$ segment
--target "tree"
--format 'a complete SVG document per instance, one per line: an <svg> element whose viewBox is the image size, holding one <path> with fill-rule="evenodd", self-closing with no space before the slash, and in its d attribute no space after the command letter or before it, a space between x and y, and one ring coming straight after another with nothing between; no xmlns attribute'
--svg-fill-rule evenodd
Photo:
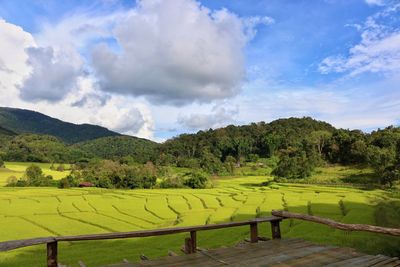
<svg viewBox="0 0 400 267"><path fill-rule="evenodd" d="M231 156L227 156L224 163L226 169L231 175L234 174L235 167L236 163L236 159L235 158Z"/></svg>
<svg viewBox="0 0 400 267"><path fill-rule="evenodd" d="M396 162L396 154L393 149L385 148L380 148L376 146L372 145L372 146L368 147L367 153L367 157L369 165L373 168L378 178L378 182L383 185L388 185L392 187L394 181L399 180L399 171L400 173L399 166Z"/></svg>
<svg viewBox="0 0 400 267"><path fill-rule="evenodd" d="M1 156L0 159L0 168L4 168L5 167L4 162Z"/></svg>
<svg viewBox="0 0 400 267"><path fill-rule="evenodd" d="M51 185L52 176L45 176L42 171L42 170L39 166L35 165L32 165L26 168L23 178L23 180L25 180L28 186L47 186Z"/></svg>
<svg viewBox="0 0 400 267"><path fill-rule="evenodd" d="M322 155L323 150L328 142L328 140L332 137L332 133L328 131L324 130L317 130L319 131L314 131L310 134L309 139L310 143L312 143L316 147L319 154L320 155Z"/></svg>
<svg viewBox="0 0 400 267"><path fill-rule="evenodd" d="M192 172L187 174L184 176L190 177L183 182L184 185L193 189L201 189L206 188L207 183L208 181L208 177L204 174L200 172Z"/></svg>

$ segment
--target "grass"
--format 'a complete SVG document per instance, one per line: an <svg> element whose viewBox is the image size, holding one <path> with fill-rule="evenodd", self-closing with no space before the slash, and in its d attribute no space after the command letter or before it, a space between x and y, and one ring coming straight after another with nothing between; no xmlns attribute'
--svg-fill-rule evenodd
<svg viewBox="0 0 400 267"><path fill-rule="evenodd" d="M297 184L280 184L262 185L269 177L253 175L238 177L226 177L214 181L214 188L201 190L183 189L123 190L107 190L96 188L59 189L53 188L0 188L0 225L7 231L0 231L0 241L59 235L73 235L101 233L216 223L226 221L233 221L269 215L272 209L286 209L293 212L310 213L348 223L361 223L387 225L393 227L400 227L400 202L396 194L378 190L363 190L352 188ZM69 266L77 266L79 259L91 266L122 262L123 258L136 262L140 253L153 258L167 255L168 249L179 253L186 233L177 235L145 238L67 243L62 241L59 245L60 262ZM381 235L365 233L350 233L331 229L322 225L292 220L284 220L281 228L283 238L298 237L319 243L352 247L365 252L376 254L400 255L400 240ZM240 227L198 233L198 246L208 248L232 245L249 236L249 227ZM42 266L45 260L45 245L0 253L0 266ZM322 170L321 177L340 177L345 174L358 173L359 169L344 169L335 165L332 169ZM259 227L261 236L270 236L270 226L266 224ZM13 166L23 168L24 164L8 165Z"/></svg>

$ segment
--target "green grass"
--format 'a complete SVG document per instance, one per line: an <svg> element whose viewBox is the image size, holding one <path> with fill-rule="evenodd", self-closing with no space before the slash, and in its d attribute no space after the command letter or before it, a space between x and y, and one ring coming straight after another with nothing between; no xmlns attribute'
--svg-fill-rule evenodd
<svg viewBox="0 0 400 267"><path fill-rule="evenodd" d="M0 231L0 241L58 235L75 235L125 231L205 224L246 219L258 216L268 216L272 210L285 208L289 211L307 213L334 219L346 223L360 223L388 225L392 227L400 227L400 203L395 194L379 190L363 190L352 188L297 184L274 184L266 186L261 185L269 177L252 175L244 177L226 177L214 181L214 188L201 190L183 189L127 190L108 190L96 188L72 189L42 188L0 188L0 224L5 231ZM124 258L136 262L141 253L151 258L166 256L169 249L179 253L186 233L168 236L118 240L77 242L73 243L61 242L59 246L59 262L77 267L79 259L91 266L121 262ZM298 237L320 243L352 247L365 252L376 254L400 255L400 240L381 235L365 233L350 233L332 229L321 225L299 221L285 220L281 226L283 238ZM232 245L249 236L249 227L198 232L198 246L205 248ZM42 266L45 261L45 245L0 253L0 266ZM347 170L337 166L323 172L332 177L337 173L339 178L342 172L358 172L358 169ZM264 224L259 227L261 236L270 236L270 225ZM14 171L19 166L23 170L24 164L15 164Z"/></svg>
<svg viewBox="0 0 400 267"><path fill-rule="evenodd" d="M63 164L66 170L64 171L60 171L52 170L50 169L51 165L51 163L41 163L21 162L5 162L5 168L0 168L0 187L5 185L7 184L7 180L10 176L14 176L18 179L22 177L27 167L28 167L33 164L39 166L42 170L45 175L51 175L55 180L59 180L63 178L69 174L71 170L67 170L71 167L70 166L69 164ZM54 164L56 167L60 164Z"/></svg>

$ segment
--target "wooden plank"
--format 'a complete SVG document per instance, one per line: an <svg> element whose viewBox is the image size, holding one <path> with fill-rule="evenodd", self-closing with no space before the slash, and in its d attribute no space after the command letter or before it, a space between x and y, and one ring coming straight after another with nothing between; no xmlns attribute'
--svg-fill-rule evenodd
<svg viewBox="0 0 400 267"><path fill-rule="evenodd" d="M370 260L367 264L367 266L373 266L379 264L379 263L384 261L388 259L390 259L390 257L383 255L377 255L373 258L375 259Z"/></svg>
<svg viewBox="0 0 400 267"><path fill-rule="evenodd" d="M307 242L292 242L294 243L289 243L285 245L283 244L278 244L277 246L273 246L268 248L254 244L250 244L245 248L239 248L228 250L222 251L218 253L214 251L209 251L210 254L223 260L231 263L235 263L252 259L263 257L276 257L274 256L287 251L297 249L301 250L307 247L311 246L311 244ZM244 267L249 264L243 264ZM278 243L277 241L273 243Z"/></svg>
<svg viewBox="0 0 400 267"><path fill-rule="evenodd" d="M392 258L389 258L376 264L372 265L372 266L376 267L374 266L396 266L396 264L400 264L400 262L398 258L396 257Z"/></svg>
<svg viewBox="0 0 400 267"><path fill-rule="evenodd" d="M324 266L330 263L341 261L352 258L356 255L359 255L347 249L339 248L333 248L328 250L308 255L304 257L283 262L275 265L280 267L289 266L293 267L298 266L306 266L310 267L317 266Z"/></svg>
<svg viewBox="0 0 400 267"><path fill-rule="evenodd" d="M365 266L366 263L374 258L374 256L370 255L363 255L349 259L333 263L326 265L328 267L334 267L351 266Z"/></svg>
<svg viewBox="0 0 400 267"><path fill-rule="evenodd" d="M387 235L400 236L400 229L396 228L390 228L370 225L360 224L348 224L337 222L333 220L319 217L310 215L295 213L284 211L272 211L272 215L284 218L290 218L297 219L314 222L327 225L333 228L349 231L365 231L369 232L387 234Z"/></svg>
<svg viewBox="0 0 400 267"><path fill-rule="evenodd" d="M281 251L272 255L273 256L267 255L262 255L259 257L254 257L254 256L250 259L244 259L239 261L234 265L241 266L251 266L259 264L266 265L272 265L290 260L297 259L311 254L320 252L324 250L332 249L328 247L316 246L309 245L307 246L296 248Z"/></svg>

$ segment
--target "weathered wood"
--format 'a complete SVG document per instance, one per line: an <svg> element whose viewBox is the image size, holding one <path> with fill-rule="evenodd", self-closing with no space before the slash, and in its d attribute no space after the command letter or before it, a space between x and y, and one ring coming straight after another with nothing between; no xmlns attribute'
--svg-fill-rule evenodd
<svg viewBox="0 0 400 267"><path fill-rule="evenodd" d="M271 211L274 216L285 218L290 218L304 220L327 225L333 228L350 231L365 231L369 232L386 234L396 236L400 236L400 229L394 228L389 228L377 226L361 224L348 224L337 222L333 220L319 217L315 216L296 213L289 212L285 211Z"/></svg>
<svg viewBox="0 0 400 267"><path fill-rule="evenodd" d="M196 253L197 245L197 235L196 233L198 232L194 231L191 231L190 233L191 247L192 251L191 249L191 253Z"/></svg>
<svg viewBox="0 0 400 267"><path fill-rule="evenodd" d="M271 221L271 227L272 235L272 239L281 239L280 225L280 221Z"/></svg>
<svg viewBox="0 0 400 267"><path fill-rule="evenodd" d="M193 250L192 247L192 243L190 238L188 236L186 239L185 237L185 241L184 250L185 254L191 254Z"/></svg>
<svg viewBox="0 0 400 267"><path fill-rule="evenodd" d="M58 248L57 243L56 241L52 241L54 242L47 243L47 267L57 267L57 260Z"/></svg>
<svg viewBox="0 0 400 267"><path fill-rule="evenodd" d="M258 223L276 221L281 221L283 218L272 216L268 217L260 218L244 221L224 223L194 226L170 228L166 228L160 229L125 232L112 233L98 234L87 235L71 236L67 236L51 237L30 239L9 241L4 242L0 242L0 251L6 251L29 246L40 244L44 244L55 241L77 241L94 240L117 239L127 238L144 237L165 235L181 233L195 231L200 231L218 229L248 225L255 222Z"/></svg>
<svg viewBox="0 0 400 267"><path fill-rule="evenodd" d="M253 243L257 243L258 241L258 224L256 223L251 223L250 226L250 242Z"/></svg>
<svg viewBox="0 0 400 267"><path fill-rule="evenodd" d="M202 252L174 257L168 257L152 261L135 263L131 265L110 265L116 267L151 266L176 267L181 266L202 267L207 266L211 267L222 266L277 266L281 267L298 266L325 266L331 264L339 266L370 266L385 259L381 257L376 260L378 256L368 256L364 254L354 252L350 249L331 247L316 245L306 241L285 239L281 240L280 239L257 243L246 243L244 247L237 247L221 249L221 248L209 250ZM390 258L389 264L397 265L396 258Z"/></svg>
<svg viewBox="0 0 400 267"><path fill-rule="evenodd" d="M54 237L45 237L43 238L27 239L21 240L17 240L2 242L0 242L0 251L7 251L23 247L31 246L36 245L49 243L55 241L56 241Z"/></svg>

